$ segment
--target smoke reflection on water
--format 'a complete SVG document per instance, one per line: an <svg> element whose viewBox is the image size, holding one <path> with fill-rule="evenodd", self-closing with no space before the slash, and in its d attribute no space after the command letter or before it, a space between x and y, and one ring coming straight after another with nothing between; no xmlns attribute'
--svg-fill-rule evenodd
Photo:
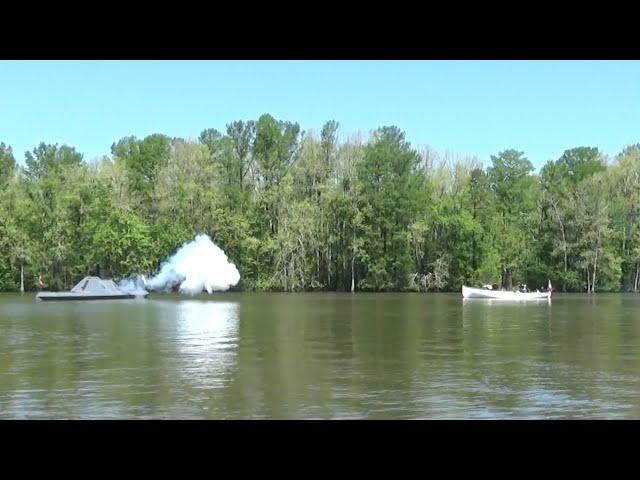
<svg viewBox="0 0 640 480"><path fill-rule="evenodd" d="M224 374L235 365L239 330L239 304L232 302L185 300L177 304L176 342L181 360L180 368L196 388L214 388L224 386Z"/></svg>

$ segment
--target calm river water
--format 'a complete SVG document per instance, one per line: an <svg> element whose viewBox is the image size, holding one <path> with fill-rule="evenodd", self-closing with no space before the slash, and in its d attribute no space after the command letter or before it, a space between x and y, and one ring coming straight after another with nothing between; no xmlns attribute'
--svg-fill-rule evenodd
<svg viewBox="0 0 640 480"><path fill-rule="evenodd" d="M152 295L145 300L35 303L35 295L0 294L0 419L459 419L547 418L556 419L640 418L640 296L629 294L557 294L550 302L500 303L484 300L463 300L460 294L331 294L227 293L189 298L172 295Z"/></svg>

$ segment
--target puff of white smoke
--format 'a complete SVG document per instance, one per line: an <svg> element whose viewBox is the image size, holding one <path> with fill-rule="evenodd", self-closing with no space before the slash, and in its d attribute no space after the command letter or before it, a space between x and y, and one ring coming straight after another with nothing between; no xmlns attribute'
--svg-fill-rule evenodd
<svg viewBox="0 0 640 480"><path fill-rule="evenodd" d="M144 276L138 275L133 275L128 278L122 280L118 283L118 287L122 290L128 293L138 296L146 296L148 293L145 287L145 280Z"/></svg>
<svg viewBox="0 0 640 480"><path fill-rule="evenodd" d="M234 264L229 262L227 256L218 246L213 243L208 235L200 234L192 241L183 245L178 251L163 264L159 273L145 283L146 288L154 290L170 290L178 284L180 292L192 295L205 291L209 293L213 291L224 291L237 284L240 279L240 275Z"/></svg>

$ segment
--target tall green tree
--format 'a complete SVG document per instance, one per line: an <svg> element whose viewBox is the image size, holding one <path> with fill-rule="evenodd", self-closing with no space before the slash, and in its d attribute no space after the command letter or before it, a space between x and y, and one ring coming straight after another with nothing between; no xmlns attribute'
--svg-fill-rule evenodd
<svg viewBox="0 0 640 480"><path fill-rule="evenodd" d="M227 135L230 140L232 148L232 160L229 176L234 179L241 191L245 190L247 182L247 177L250 171L252 163L251 150L251 146L255 136L255 121L250 121L246 122L240 121L235 121L226 126Z"/></svg>
<svg viewBox="0 0 640 480"><path fill-rule="evenodd" d="M0 187L2 187L9 179L13 174L16 166L16 162L11 147L4 144L4 142L0 142Z"/></svg>
<svg viewBox="0 0 640 480"><path fill-rule="evenodd" d="M152 243L149 229L135 214L116 210L96 226L92 242L95 247L93 251L93 262L100 265L102 274L109 278L122 278L134 273L151 273L151 257Z"/></svg>
<svg viewBox="0 0 640 480"><path fill-rule="evenodd" d="M603 157L596 148L578 147L565 151L557 161L550 161L542 168L539 178L541 189L541 207L547 221L547 230L551 232L549 244L551 252L550 260L555 276L560 280L562 290L581 288L580 271L578 264L584 264L583 255L579 251L579 245L584 234L584 224L588 212L584 211L586 198L591 196L593 191L584 190L591 187L588 181L592 176L607 169ZM590 289L590 280L586 285Z"/></svg>
<svg viewBox="0 0 640 480"><path fill-rule="evenodd" d="M258 186L260 191L259 202L262 206L264 223L271 235L277 235L282 205L280 194L283 179L288 169L294 161L299 145L300 128L298 124L294 123L275 120L272 116L265 114L260 117L256 124L256 132L253 147L253 156L256 163Z"/></svg>
<svg viewBox="0 0 640 480"><path fill-rule="evenodd" d="M159 170L167 164L171 154L171 140L168 136L161 134L152 134L140 140L133 136L123 138L112 145L111 150L115 159L124 164L127 170L131 192L137 194L140 202L148 208L151 200L150 192L152 191Z"/></svg>
<svg viewBox="0 0 640 480"><path fill-rule="evenodd" d="M512 289L514 274L521 272L526 265L532 250L531 245L534 238L530 229L531 217L535 207L534 192L534 179L531 174L533 166L523 153L509 148L496 156L491 156L492 165L487 171L495 197L495 204L499 219L496 238L501 264L501 286L508 290Z"/></svg>
<svg viewBox="0 0 640 480"><path fill-rule="evenodd" d="M403 132L394 126L381 128L374 132L372 141L365 147L363 159L357 166L359 193L359 209L363 217L363 249L360 258L366 271L361 286L366 289L387 290L404 288L408 283L412 268L408 229L415 219L418 206L422 198L421 184L417 169L420 160L416 151L412 149Z"/></svg>
<svg viewBox="0 0 640 480"><path fill-rule="evenodd" d="M32 152L26 152L25 156L27 176L32 180L42 180L46 177L59 176L65 167L71 167L78 166L82 163L83 156L72 147L65 145L59 146L41 142Z"/></svg>
<svg viewBox="0 0 640 480"><path fill-rule="evenodd" d="M609 186L606 195L610 200L610 209L611 225L617 250L622 262L622 283L625 290L639 291L640 285L640 265L637 256L640 246L637 242L640 238L640 144L627 146L617 157L614 164L609 168L608 175Z"/></svg>

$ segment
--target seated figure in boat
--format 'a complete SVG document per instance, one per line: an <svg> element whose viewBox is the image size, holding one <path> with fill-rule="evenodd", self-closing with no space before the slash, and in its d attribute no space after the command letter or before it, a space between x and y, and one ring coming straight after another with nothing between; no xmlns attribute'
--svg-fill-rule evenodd
<svg viewBox="0 0 640 480"><path fill-rule="evenodd" d="M522 283L523 284L520 284L518 289L521 293L525 293L529 292L528 288L526 284Z"/></svg>

